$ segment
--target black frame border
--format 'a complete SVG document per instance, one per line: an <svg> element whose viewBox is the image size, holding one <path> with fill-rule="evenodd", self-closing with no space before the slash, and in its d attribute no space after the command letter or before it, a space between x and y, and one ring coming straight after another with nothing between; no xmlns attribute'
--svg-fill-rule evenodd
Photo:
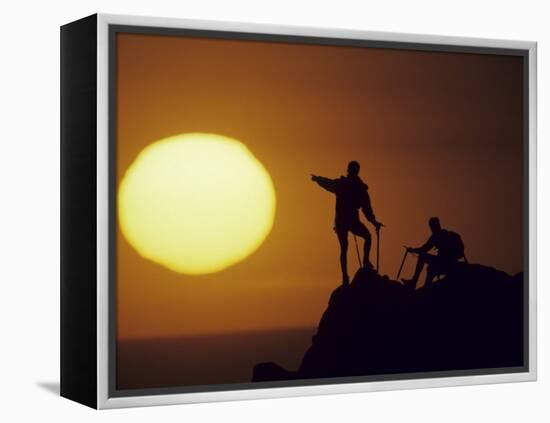
<svg viewBox="0 0 550 423"><path fill-rule="evenodd" d="M91 15L60 27L60 324L60 395L93 408L97 407L97 257L97 157L96 153L97 139L97 15Z"/></svg>

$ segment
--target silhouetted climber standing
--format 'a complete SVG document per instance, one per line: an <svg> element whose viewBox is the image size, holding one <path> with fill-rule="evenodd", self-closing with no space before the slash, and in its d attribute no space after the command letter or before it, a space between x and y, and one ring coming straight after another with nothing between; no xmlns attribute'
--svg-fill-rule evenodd
<svg viewBox="0 0 550 423"><path fill-rule="evenodd" d="M407 247L407 251L418 254L418 259L414 275L411 279L406 279L402 278L402 281L408 284L416 284L425 264L428 264L425 287L430 287L435 276L439 274L447 273L453 269L461 258L466 261L464 253L464 245L462 239L458 233L446 230L441 228L439 217L431 217L428 223L431 230L432 234L425 244L417 248ZM433 248L437 249L437 255L429 254Z"/></svg>
<svg viewBox="0 0 550 423"><path fill-rule="evenodd" d="M349 277L347 271L348 231L364 239L364 250L363 267L368 268L373 268L369 258L371 246L371 237L370 233L364 224L360 220L358 211L360 207L368 222L370 222L379 230L382 224L376 220L375 216L372 209L367 185L363 182L359 176L360 167L359 163L355 161L351 161L348 165L347 170L347 175L336 179L332 179L315 175L311 175L312 180L328 191L336 195L336 208L334 229L337 234L340 246L340 262L344 285L349 284Z"/></svg>

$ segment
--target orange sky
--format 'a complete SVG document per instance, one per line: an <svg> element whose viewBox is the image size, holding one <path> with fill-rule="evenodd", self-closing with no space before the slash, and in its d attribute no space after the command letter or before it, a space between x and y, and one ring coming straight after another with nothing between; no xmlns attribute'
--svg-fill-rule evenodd
<svg viewBox="0 0 550 423"><path fill-rule="evenodd" d="M368 184L375 214L384 225L381 248L381 273L395 277L403 253L402 244L419 245L429 236L426 220L433 215L440 216L443 226L462 234L468 259L514 273L522 270L522 95L522 59L518 57L307 45L251 41L233 41L170 36L119 34L117 38L117 184L139 152L152 142L178 133L203 132L225 135L242 141L264 165L274 181L277 197L277 212L273 230L261 247L246 260L219 273L203 276L183 276L141 258L116 229L118 339L145 338L316 326L333 289L340 283L337 240L332 229L335 198L310 181L309 173L333 177L344 174L348 160L359 160L363 180ZM350 274L358 267L354 249L349 250ZM405 277L412 273L412 259L405 270Z"/></svg>

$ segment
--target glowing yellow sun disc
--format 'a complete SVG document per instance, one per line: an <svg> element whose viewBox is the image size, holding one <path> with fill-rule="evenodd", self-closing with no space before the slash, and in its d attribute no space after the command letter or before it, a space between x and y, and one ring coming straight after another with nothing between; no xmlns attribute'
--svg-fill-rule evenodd
<svg viewBox="0 0 550 423"><path fill-rule="evenodd" d="M118 220L123 235L141 256L177 272L188 274L204 274L217 272L245 259L261 245L269 233L274 222L276 199L272 180L264 167L242 143L228 137L203 133L191 133L163 139L147 146L128 168L119 185L117 199Z"/></svg>

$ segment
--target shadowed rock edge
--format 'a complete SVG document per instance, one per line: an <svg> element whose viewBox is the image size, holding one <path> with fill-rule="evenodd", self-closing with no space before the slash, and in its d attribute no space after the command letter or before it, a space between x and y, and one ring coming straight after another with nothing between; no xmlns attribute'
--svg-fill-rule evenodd
<svg viewBox="0 0 550 423"><path fill-rule="evenodd" d="M321 319L316 333L312 338L312 344L303 357L300 367L295 371L289 371L274 363L259 363L254 368L252 381L276 381L302 379L376 375L514 367L523 365L523 273L512 276L492 268L475 264L462 264L456 271L435 283L428 289L415 290L374 272L362 269L358 271L350 285L336 288L330 298L328 306Z"/></svg>

